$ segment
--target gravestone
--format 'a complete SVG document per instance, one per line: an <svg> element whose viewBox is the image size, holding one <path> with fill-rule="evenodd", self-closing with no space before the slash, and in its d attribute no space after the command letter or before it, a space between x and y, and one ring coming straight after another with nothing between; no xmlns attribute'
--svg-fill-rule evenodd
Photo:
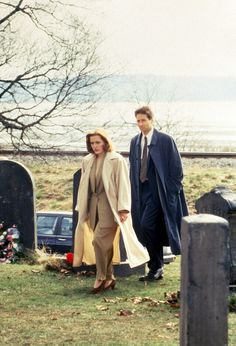
<svg viewBox="0 0 236 346"><path fill-rule="evenodd" d="M227 345L227 336L228 328L227 324L228 304L229 261L229 226L227 221L223 218L209 214L200 214L182 218L181 235L182 252L181 261L181 302L180 325L180 346L220 346Z"/></svg>
<svg viewBox="0 0 236 346"><path fill-rule="evenodd" d="M15 223L20 233L20 241L25 248L33 250L37 247L36 229L35 199L34 192L34 183L31 175L27 168L18 162L5 159L0 159L0 222L3 221L10 227Z"/></svg>
<svg viewBox="0 0 236 346"><path fill-rule="evenodd" d="M145 264L139 266L134 268L130 268L128 263L126 262L127 256L126 257L126 252L121 234L120 239L120 257L121 261L119 265L114 265L114 271L115 275L120 276L126 276L134 274L138 274L143 275L145 272ZM76 227L78 220L78 213L75 209L77 202L78 189L80 181L81 175L81 169L80 169L74 174L73 181L73 250L74 248L74 236ZM82 271L87 270L95 270L95 265L93 266L82 266L74 270Z"/></svg>
<svg viewBox="0 0 236 346"><path fill-rule="evenodd" d="M230 284L236 283L236 193L232 191L226 187L222 186L217 186L210 191L206 193L197 200L195 205L198 213L208 213L222 217L229 222L230 238L230 273Z"/></svg>

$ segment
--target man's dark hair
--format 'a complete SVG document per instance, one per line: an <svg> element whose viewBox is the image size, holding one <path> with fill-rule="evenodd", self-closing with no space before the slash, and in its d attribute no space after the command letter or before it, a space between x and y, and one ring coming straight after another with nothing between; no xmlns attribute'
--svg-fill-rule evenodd
<svg viewBox="0 0 236 346"><path fill-rule="evenodd" d="M136 110L135 111L135 117L137 117L137 114L141 114L146 115L149 120L153 120L154 119L154 115L152 111L149 106L144 106L142 107L141 107Z"/></svg>

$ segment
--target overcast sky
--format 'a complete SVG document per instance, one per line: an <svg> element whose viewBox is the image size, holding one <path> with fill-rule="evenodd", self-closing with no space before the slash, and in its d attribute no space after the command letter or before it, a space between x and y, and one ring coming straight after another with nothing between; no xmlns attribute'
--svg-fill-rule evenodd
<svg viewBox="0 0 236 346"><path fill-rule="evenodd" d="M89 9L87 13L90 22L96 27L100 29L105 39L101 50L101 54L106 64L119 69L121 73L152 73L160 75L186 75L209 76L236 76L236 0L86 0L86 5Z"/></svg>

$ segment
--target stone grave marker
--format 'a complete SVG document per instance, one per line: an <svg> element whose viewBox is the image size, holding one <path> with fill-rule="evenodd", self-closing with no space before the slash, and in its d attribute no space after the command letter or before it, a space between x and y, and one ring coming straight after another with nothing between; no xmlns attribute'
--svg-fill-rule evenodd
<svg viewBox="0 0 236 346"><path fill-rule="evenodd" d="M206 193L197 200L195 205L198 213L207 213L219 216L225 219L229 222L230 238L230 244L229 242L230 250L230 283L235 285L236 281L236 193L224 186L217 186L210 191Z"/></svg>
<svg viewBox="0 0 236 346"><path fill-rule="evenodd" d="M15 161L4 159L0 159L0 222L4 221L10 228L15 223L20 233L20 241L25 248L33 250L37 247L36 227L35 198L34 191L34 183L30 172L25 166Z"/></svg>
<svg viewBox="0 0 236 346"><path fill-rule="evenodd" d="M229 226L227 221L223 218L209 214L199 214L182 218L181 235L182 252L181 261L181 302L180 325L180 346L220 346L227 345L228 335L227 337L228 327L227 323L228 305L229 260Z"/></svg>

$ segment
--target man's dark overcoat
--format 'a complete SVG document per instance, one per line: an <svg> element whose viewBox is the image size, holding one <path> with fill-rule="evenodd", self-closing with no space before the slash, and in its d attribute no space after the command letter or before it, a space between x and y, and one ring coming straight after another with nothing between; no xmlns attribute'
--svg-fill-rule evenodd
<svg viewBox="0 0 236 346"><path fill-rule="evenodd" d="M173 139L168 135L154 129L154 130L151 142L149 146L149 156L153 161L155 168L157 187L158 185L159 195L164 215L165 225L169 243L164 245L169 245L173 254L180 254L181 250L180 235L181 220L183 216L188 215L187 207L182 186L183 172L180 155ZM142 242L140 226L140 205L139 190L140 186L139 177L140 166L141 146L141 134L137 134L131 141L129 158L130 160L130 172L132 199L132 209L131 207L134 228L136 232L138 239Z"/></svg>

